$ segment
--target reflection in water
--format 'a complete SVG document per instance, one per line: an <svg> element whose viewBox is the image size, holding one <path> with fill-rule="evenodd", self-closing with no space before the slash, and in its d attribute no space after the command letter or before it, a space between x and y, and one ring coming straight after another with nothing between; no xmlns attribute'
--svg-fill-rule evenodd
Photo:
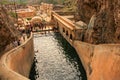
<svg viewBox="0 0 120 80"><path fill-rule="evenodd" d="M32 66L29 77L31 80L36 80L37 77L35 76L38 76L38 72L36 70L36 66L37 68L36 63L38 63L35 57L34 56L34 61L32 65Z"/></svg>
<svg viewBox="0 0 120 80"><path fill-rule="evenodd" d="M31 68L30 79L33 80L86 80L86 77L85 72L83 68L79 58L74 48L70 46L70 44L58 33L49 33L47 34L38 34L34 35L34 44L35 50L39 50L37 51L39 52L35 53L35 57L32 69Z"/></svg>

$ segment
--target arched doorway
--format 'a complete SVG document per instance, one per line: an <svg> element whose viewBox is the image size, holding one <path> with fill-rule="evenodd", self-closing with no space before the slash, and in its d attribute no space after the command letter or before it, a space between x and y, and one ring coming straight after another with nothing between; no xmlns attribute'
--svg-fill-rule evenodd
<svg viewBox="0 0 120 80"><path fill-rule="evenodd" d="M42 17L38 16L36 16L32 18L31 21L30 21L33 27L32 31L33 29L33 31L37 31L41 29L42 31L44 26L42 22L42 19L43 21Z"/></svg>

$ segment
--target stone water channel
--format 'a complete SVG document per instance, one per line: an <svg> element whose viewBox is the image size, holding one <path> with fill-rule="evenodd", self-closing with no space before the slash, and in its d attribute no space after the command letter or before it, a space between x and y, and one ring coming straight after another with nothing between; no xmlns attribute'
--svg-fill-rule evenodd
<svg viewBox="0 0 120 80"><path fill-rule="evenodd" d="M85 72L82 65L80 60L74 48L59 34L61 33L57 33L50 31L52 32L49 32L45 34L38 33L34 34L34 44L35 56L34 61L30 74L29 78L32 80L87 80L86 77Z"/></svg>

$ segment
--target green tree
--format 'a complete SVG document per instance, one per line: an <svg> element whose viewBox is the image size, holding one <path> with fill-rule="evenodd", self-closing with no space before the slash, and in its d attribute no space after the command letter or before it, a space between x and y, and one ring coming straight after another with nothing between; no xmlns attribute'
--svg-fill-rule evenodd
<svg viewBox="0 0 120 80"><path fill-rule="evenodd" d="M10 4L11 2L7 0L1 0L0 3L1 4Z"/></svg>
<svg viewBox="0 0 120 80"><path fill-rule="evenodd" d="M64 10L69 11L76 11L77 7L76 8L77 0L64 0L64 6L65 6Z"/></svg>

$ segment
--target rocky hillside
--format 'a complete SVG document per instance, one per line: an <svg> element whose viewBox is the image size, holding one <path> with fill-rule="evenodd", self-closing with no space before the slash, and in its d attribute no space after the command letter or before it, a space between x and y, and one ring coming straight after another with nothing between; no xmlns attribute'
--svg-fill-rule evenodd
<svg viewBox="0 0 120 80"><path fill-rule="evenodd" d="M77 12L79 16L79 19L78 20L84 21L87 25L88 23L88 30L86 32L85 37L85 41L91 43L95 44L110 43L120 43L120 0L77 0L77 8L78 8Z"/></svg>
<svg viewBox="0 0 120 80"><path fill-rule="evenodd" d="M0 53L4 51L7 46L8 45L13 42L13 41L16 37L17 40L19 36L19 33L15 27L14 28L14 23L12 18L9 17L11 16L7 16L10 14L8 14L6 9L4 7L0 7Z"/></svg>

